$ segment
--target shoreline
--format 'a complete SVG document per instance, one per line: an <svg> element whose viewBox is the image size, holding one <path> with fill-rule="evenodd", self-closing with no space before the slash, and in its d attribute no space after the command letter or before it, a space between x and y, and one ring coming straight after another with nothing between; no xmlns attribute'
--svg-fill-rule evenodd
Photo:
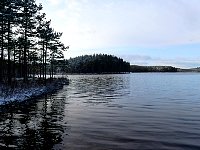
<svg viewBox="0 0 200 150"><path fill-rule="evenodd" d="M113 74L113 75L116 74L129 74L132 72L118 72L114 73L110 72L105 72L101 73L66 73L66 75L100 75Z"/></svg>
<svg viewBox="0 0 200 150"><path fill-rule="evenodd" d="M1 89L0 96L0 105L5 105L17 102L22 102L40 97L41 97L47 94L53 93L58 90L63 88L63 86L69 84L69 80L66 78L57 78L52 81L53 82L49 82L45 85L41 84L34 83L36 84L30 84L23 87L17 87L13 89L9 87L2 85L1 84L0 91Z"/></svg>

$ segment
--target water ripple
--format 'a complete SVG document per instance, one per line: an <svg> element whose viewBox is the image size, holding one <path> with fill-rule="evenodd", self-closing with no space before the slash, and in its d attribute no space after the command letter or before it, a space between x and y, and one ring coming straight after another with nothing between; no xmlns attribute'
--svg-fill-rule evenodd
<svg viewBox="0 0 200 150"><path fill-rule="evenodd" d="M78 149L105 150L115 149L124 150L134 149L138 150L156 149L165 150L181 150L183 149L200 150L200 145L199 141L200 137L200 108L199 110L200 98L200 74L145 74L109 75L77 75L69 76L70 80L70 85L66 86L60 92L50 95L43 98L31 101L24 104L6 106L0 108L0 149L37 149L67 149L74 150Z"/></svg>

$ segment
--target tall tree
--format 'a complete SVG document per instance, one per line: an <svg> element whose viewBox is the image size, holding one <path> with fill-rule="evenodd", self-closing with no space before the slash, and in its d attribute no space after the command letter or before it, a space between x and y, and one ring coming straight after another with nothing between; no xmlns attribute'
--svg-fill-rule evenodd
<svg viewBox="0 0 200 150"><path fill-rule="evenodd" d="M19 1L11 0L5 0L0 3L1 5L1 42L1 67L3 67L4 57L5 51L7 48L7 79L9 84L11 84L12 73L11 68L11 51L13 47L13 43L12 41L14 36L14 32L13 28L17 25L18 19L17 15L19 8L20 7L17 7ZM1 81L3 76L3 74L4 68L3 68L0 74L1 74Z"/></svg>
<svg viewBox="0 0 200 150"><path fill-rule="evenodd" d="M0 37L1 43L1 49L0 68L1 68L0 71L0 82L4 81L3 80L4 66L4 55L5 43L4 38L5 40L5 29L6 31L5 27L6 11L6 7L8 4L9 3L5 0L1 1L0 2L0 33L1 39Z"/></svg>
<svg viewBox="0 0 200 150"><path fill-rule="evenodd" d="M38 63L42 64L42 66L43 78L46 79L47 69L47 65L50 61L59 56L63 56L62 52L65 48L63 44L59 41L62 34L54 31L52 27L50 27L51 21L46 21L45 14L41 14L42 5L37 5L34 0L1 0L0 3L0 82L5 81L11 85L12 78L18 76L23 78L25 83L27 83L29 74L35 74L38 68ZM27 67L31 65L33 67Z"/></svg>
<svg viewBox="0 0 200 150"><path fill-rule="evenodd" d="M21 29L20 29L23 39L24 37L23 55L23 74L24 82L27 82L28 78L28 67L27 69L28 63L28 56L29 50L33 43L31 43L31 39L33 39L36 35L36 28L37 24L36 19L39 12L42 8L41 5L39 6L38 7L34 0L22 0L21 6L22 4L21 15Z"/></svg>

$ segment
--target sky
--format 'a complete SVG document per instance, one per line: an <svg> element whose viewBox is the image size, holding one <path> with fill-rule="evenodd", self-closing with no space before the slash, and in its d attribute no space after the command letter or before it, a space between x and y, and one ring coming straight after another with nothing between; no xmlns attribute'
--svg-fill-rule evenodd
<svg viewBox="0 0 200 150"><path fill-rule="evenodd" d="M43 7L43 12L47 13L47 18L51 20L53 28L59 32L63 32L62 41L69 48L67 52L65 52L65 58L74 57L87 54L111 54L122 58L132 64L139 65L165 65L186 68L200 67L200 0L121 0L36 0L37 3L42 3Z"/></svg>

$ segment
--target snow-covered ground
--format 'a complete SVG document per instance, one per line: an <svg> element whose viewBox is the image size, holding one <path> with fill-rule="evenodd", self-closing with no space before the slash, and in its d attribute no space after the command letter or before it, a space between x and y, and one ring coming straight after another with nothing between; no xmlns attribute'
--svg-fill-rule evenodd
<svg viewBox="0 0 200 150"><path fill-rule="evenodd" d="M16 101L20 102L23 101L38 97L39 96L49 93L50 93L55 90L58 89L65 84L66 84L66 79L63 83L61 80L57 80L52 83L48 83L46 86L40 85L31 85L24 87L23 87L12 89L9 88L1 85L0 88L0 105L5 104Z"/></svg>

